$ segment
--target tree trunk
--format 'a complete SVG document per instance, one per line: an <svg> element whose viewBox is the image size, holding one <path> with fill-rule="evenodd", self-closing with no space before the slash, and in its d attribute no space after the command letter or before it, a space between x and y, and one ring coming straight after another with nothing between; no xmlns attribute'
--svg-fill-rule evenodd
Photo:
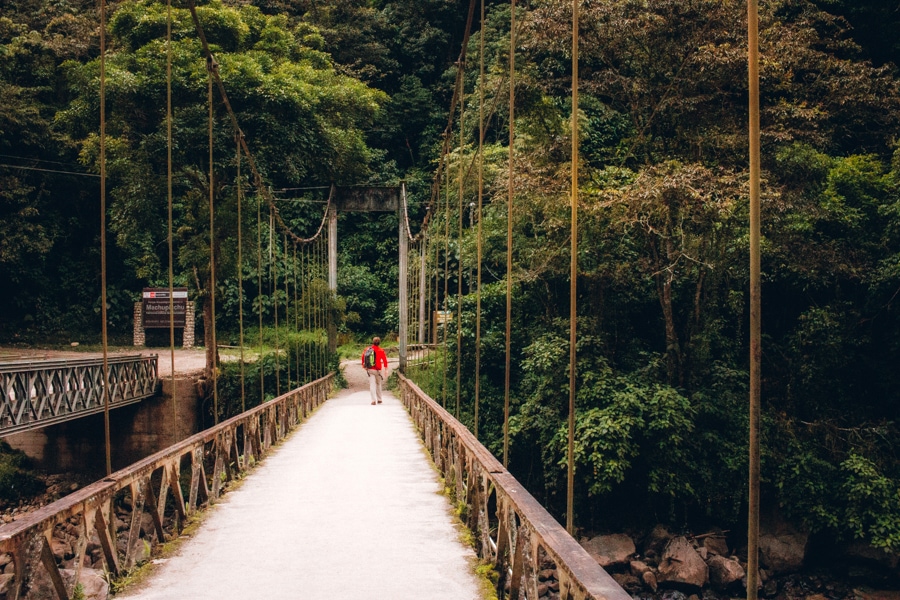
<svg viewBox="0 0 900 600"><path fill-rule="evenodd" d="M683 377L682 360L672 303L672 282L670 278L657 275L658 294L664 318L665 325L667 368L667 373L670 385L683 386Z"/></svg>

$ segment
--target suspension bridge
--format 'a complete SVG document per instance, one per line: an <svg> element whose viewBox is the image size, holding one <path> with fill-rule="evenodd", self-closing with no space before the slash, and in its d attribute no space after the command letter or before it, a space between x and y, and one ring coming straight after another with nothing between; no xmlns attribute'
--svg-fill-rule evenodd
<svg viewBox="0 0 900 600"><path fill-rule="evenodd" d="M515 194L514 145L516 1L511 2L509 69L509 119L506 370L502 458L494 457L479 441L485 108L484 27L481 32L477 151L464 161L466 118L465 64L477 1L471 0L441 160L435 174L429 210L414 235L403 185L359 190L331 186L322 221L313 236L300 234L281 216L229 101L225 86L192 0L187 1L207 65L210 139L210 183L213 179L213 88L235 132L237 220L242 220L242 164L248 165L257 197L257 273L268 269L270 285L284 291L273 307L274 327L314 332L313 343L274 349L275 398L249 409L244 405L244 370L260 369L261 398L266 398L264 360L245 360L243 288L246 280L241 227L237 228L241 369L240 413L221 422L215 351L208 372L215 424L121 470L112 473L107 430L107 477L0 529L4 598L73 598L78 587L103 572L115 578L148 561L165 542L179 538L202 510L210 514L174 555L166 554L145 586L125 593L125 598L221 598L242 595L271 598L479 598L481 593L471 565L476 559L492 567L497 577L491 584L499 598L627 600L628 596L573 538L573 468L578 232L578 0L573 0L572 103L571 293L567 524L562 527L507 470L511 341L512 227ZM383 406L371 406L353 365L346 368L350 389L334 394L336 334L332 305L337 292L337 215L340 210L394 211L399 219L398 390ZM456 274L451 273L451 227L459 245L463 236L463 190L473 170L477 176L477 203L471 209L477 242L467 293L476 297L475 362L472 430L460 423L461 360L456 359L455 386L445 357L462 346L463 260L455 260ZM63 413L34 398L72 391L68 407L87 403L70 378L43 378L40 385L18 378L12 387L29 397L4 409L3 417L17 427L30 413L56 418ZM102 404L107 423L113 397L107 347L105 218L101 223L103 285L101 307L105 358L89 395L92 412ZM100 141L101 208L105 216L105 7L101 0ZM414 382L415 374L443 367L443 390L455 389L456 399L432 399ZM216 245L210 234L208 287L210 347L216 348ZM174 290L172 235L172 101L168 108L169 289ZM451 200L450 154L455 128L460 134L457 203ZM756 592L756 547L751 523L747 589ZM471 547L460 543L451 514L453 507L470 533ZM210 231L215 229L214 185L208 184ZM171 100L171 6L166 42ZM441 478L436 478L420 448L423 443ZM268 236L268 267L262 260L263 232ZM751 520L759 505L751 496ZM758 399L758 385L753 383L750 397ZM258 305L261 336L264 310ZM758 182L750 199L758 203ZM758 337L751 355L758 360Z"/></svg>

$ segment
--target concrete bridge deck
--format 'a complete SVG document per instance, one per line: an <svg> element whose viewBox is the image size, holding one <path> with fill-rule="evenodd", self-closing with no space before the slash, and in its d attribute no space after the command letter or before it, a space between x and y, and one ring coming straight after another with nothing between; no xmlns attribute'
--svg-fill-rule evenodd
<svg viewBox="0 0 900 600"><path fill-rule="evenodd" d="M475 552L461 542L447 498L442 495L438 478L402 404L388 392L383 405L371 406L364 372L353 362L343 369L351 386L327 402L252 472L244 483L212 508L198 531L170 558L163 560L146 582L115 597L144 600L180 598L220 600L244 598L334 600L388 600L419 599L474 600L482 596L474 571Z"/></svg>

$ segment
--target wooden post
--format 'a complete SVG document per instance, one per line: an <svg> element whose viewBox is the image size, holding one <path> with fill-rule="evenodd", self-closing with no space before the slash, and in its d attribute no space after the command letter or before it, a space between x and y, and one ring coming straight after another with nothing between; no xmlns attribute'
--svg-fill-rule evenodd
<svg viewBox="0 0 900 600"><path fill-rule="evenodd" d="M408 291L407 287L408 269L408 231L406 225L405 204L406 206L405 184L401 185L401 203L398 211L399 229L399 330L398 334L399 340L399 369L401 373L406 374L407 356L408 312Z"/></svg>

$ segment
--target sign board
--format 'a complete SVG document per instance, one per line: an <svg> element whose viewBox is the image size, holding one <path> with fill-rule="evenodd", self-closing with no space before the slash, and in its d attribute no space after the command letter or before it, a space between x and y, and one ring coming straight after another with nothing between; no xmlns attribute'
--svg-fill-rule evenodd
<svg viewBox="0 0 900 600"><path fill-rule="evenodd" d="M434 311L434 320L436 324L441 325L452 321L454 317L454 313L450 311Z"/></svg>
<svg viewBox="0 0 900 600"><path fill-rule="evenodd" d="M142 295L142 316L144 328L170 328L170 315L169 311L170 301L168 288L144 288ZM185 319L188 297L188 288L174 288L173 300L174 308L174 327L185 328Z"/></svg>
<svg viewBox="0 0 900 600"><path fill-rule="evenodd" d="M400 187L362 187L358 188L344 187L335 187L334 203L338 211L388 212L396 212L400 206Z"/></svg>

